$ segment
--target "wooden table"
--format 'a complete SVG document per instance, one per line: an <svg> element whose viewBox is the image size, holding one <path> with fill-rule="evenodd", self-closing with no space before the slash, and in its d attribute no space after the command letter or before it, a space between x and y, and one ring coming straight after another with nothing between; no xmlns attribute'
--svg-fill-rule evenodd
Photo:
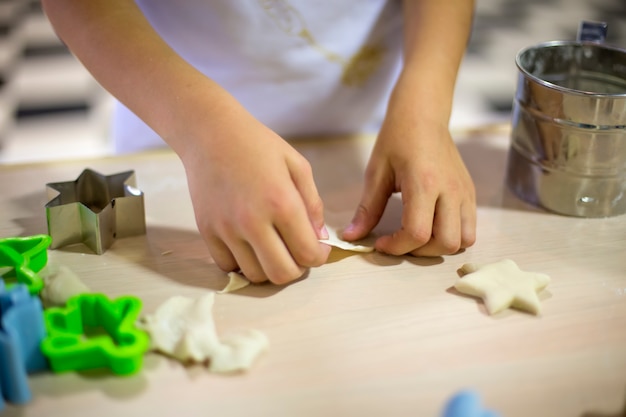
<svg viewBox="0 0 626 417"><path fill-rule="evenodd" d="M478 187L478 241L471 249L457 255L431 259L352 253L334 250L327 265L311 270L306 278L288 286L259 285L216 297L214 312L220 334L253 327L266 333L272 347L247 374L229 376L213 375L201 366L186 367L156 354L148 354L140 374L124 378L96 372L34 375L29 379L35 398L25 407L8 406L2 416L195 416L439 416L445 401L462 388L476 389L488 407L507 417L549 416L592 417L622 415L626 396L626 216L603 219L578 219L551 214L521 202L504 189L503 179L508 143L507 131L457 133L455 138ZM212 262L196 228L182 165L174 154L164 151L123 157L0 167L0 237L45 233L45 183L74 180L86 166L105 174L135 169L139 188L145 192L147 235L117 240L104 255L85 254L73 249L50 250L50 261L70 267L91 289L114 297L130 293L141 297L147 314L172 295L195 296L222 288L228 280ZM491 262L505 258L514 259L522 269L550 274L553 283L541 294L543 314L539 317L511 310L489 317L481 302L452 291L459 267L466 262ZM374 139L370 136L301 142L297 147L312 162L327 212L334 222L348 221L360 195L362 172ZM392 200L380 230L398 225L399 203Z"/></svg>

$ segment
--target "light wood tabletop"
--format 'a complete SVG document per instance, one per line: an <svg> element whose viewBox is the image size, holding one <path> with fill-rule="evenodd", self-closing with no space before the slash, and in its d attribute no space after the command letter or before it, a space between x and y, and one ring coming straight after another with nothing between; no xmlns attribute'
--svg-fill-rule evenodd
<svg viewBox="0 0 626 417"><path fill-rule="evenodd" d="M327 264L311 270L306 277L288 286L254 285L233 293L215 295L214 315L219 334L257 328L269 337L270 348L247 373L226 376L209 373L203 366L185 366L155 353L147 354L140 373L123 378L104 372L40 373L29 377L34 400L24 406L7 405L2 416L201 416L439 416L446 401L459 390L469 388L479 393L486 407L508 417L536 416L603 417L623 415L626 398L626 216L598 219L572 218L549 213L518 200L503 186L509 133L497 129L454 134L456 142L476 183L478 210L477 244L459 254L437 258L394 257L376 253L358 254L334 249ZM145 194L147 234L117 240L103 255L87 254L76 248L49 250L49 261L69 267L94 291L113 297L130 294L141 298L145 315L173 295L196 296L224 288L228 278L212 262L196 227L183 168L176 156L167 150L127 156L40 164L0 166L0 237L25 236L47 232L45 211L47 182L73 181L87 167L106 175L134 169L138 186ZM364 166L374 141L371 136L299 141L295 146L311 161L329 224L337 227L348 222L360 198ZM553 281L540 295L543 311L539 317L511 309L489 317L482 302L452 290L462 264L470 262L484 263L512 258L523 270L546 273ZM388 231L399 225L400 200L393 198L377 231Z"/></svg>

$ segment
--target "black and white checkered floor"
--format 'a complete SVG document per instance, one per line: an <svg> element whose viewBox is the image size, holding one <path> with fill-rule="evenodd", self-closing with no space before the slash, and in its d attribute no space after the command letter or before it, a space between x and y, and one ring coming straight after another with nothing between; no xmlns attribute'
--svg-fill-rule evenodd
<svg viewBox="0 0 626 417"><path fill-rule="evenodd" d="M98 85L57 38L43 14L38 0L0 0L0 163L12 163L46 159L61 159L109 154L108 127L113 101ZM609 23L609 43L626 48L626 0L477 0L477 10L472 38L459 75L455 104L451 123L453 127L477 126L484 123L508 121L517 73L514 62L515 54L523 47L548 40L575 39L580 20L599 20Z"/></svg>

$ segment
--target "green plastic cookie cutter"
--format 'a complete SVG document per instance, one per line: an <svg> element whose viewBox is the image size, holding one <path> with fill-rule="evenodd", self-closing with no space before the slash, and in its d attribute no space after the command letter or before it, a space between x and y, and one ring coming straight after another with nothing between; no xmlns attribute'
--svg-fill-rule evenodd
<svg viewBox="0 0 626 417"><path fill-rule="evenodd" d="M137 328L135 324L141 309L141 301L135 296L124 296L111 300L102 294L81 294L68 299L65 308L51 308L43 312L48 336L42 343L41 349L49 361L51 369L56 372L74 371L103 368L109 368L114 374L127 375L135 373L141 369L144 355L149 347L149 338L147 333Z"/></svg>
<svg viewBox="0 0 626 417"><path fill-rule="evenodd" d="M42 234L25 237L12 237L0 239L0 268L7 267L11 269L1 274L2 279L6 281L6 287L10 288L16 283L21 283L26 285L30 294L35 295L39 293L43 287L43 279L37 274L46 266L48 259L47 250L51 243L51 237L47 235Z"/></svg>

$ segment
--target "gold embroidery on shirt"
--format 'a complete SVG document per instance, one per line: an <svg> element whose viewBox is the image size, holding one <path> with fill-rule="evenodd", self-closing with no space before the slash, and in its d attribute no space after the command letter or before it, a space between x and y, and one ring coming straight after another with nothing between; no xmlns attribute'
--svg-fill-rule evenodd
<svg viewBox="0 0 626 417"><path fill-rule="evenodd" d="M374 74L382 62L385 50L382 46L375 46L365 45L360 48L358 52L350 58L342 73L342 82L347 85L354 85L356 86L363 85L372 74Z"/></svg>
<svg viewBox="0 0 626 417"><path fill-rule="evenodd" d="M331 51L319 44L315 39L307 27L304 19L298 11L289 4L288 0L259 0L260 5L282 31L290 36L302 38L311 48L316 50L329 61L341 65L343 70L341 80L344 85L351 86L362 86L378 69L382 62L386 49L379 45L363 45L354 55L347 59L338 54Z"/></svg>

